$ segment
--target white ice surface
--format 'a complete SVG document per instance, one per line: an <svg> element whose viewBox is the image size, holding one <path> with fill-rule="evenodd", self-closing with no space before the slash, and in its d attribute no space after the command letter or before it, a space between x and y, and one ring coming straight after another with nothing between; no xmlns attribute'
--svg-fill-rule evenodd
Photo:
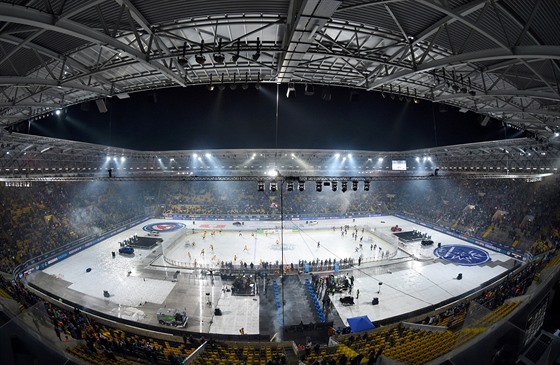
<svg viewBox="0 0 560 365"><path fill-rule="evenodd" d="M385 238L372 237L373 243L394 252L394 242L390 242L393 236L389 228L397 224L405 231L416 229L428 233L436 243L433 247L422 247L419 242L408 243L404 250L418 259L435 260L423 265L411 260L409 268L391 272L391 264L387 262L387 272L380 275L369 274L366 264L354 270L356 279L353 296L357 288L361 291L356 305L348 307L340 306L338 294L332 299L343 320L358 315L368 315L373 321L410 312L461 294L474 288L505 271L505 266L461 266L451 263L443 263L432 254L437 243L450 244L473 245L457 238L440 233L392 216L380 217L331 220L320 221L315 225L307 225L303 222L286 222L284 228L284 259L286 263L306 260L353 257L356 261L361 254L365 261L372 260L382 262L379 252L371 251L369 242L364 237L363 248L357 251L361 229L357 241L349 236L341 237L340 226L367 225L375 230L375 234ZM169 280L144 279L137 273L136 268L149 265L145 257L151 251L138 249L133 257L118 255L114 260L111 256L111 251L118 251L118 242L134 234L145 235L142 226L166 220L153 219L113 237L47 268L44 272L61 278L72 283L70 288L94 297L103 298L103 290L108 290L112 297L106 299L123 306L136 307L143 302L163 303L175 284ZM262 260L272 262L281 260L281 251L276 241L280 239L279 222L256 222L246 221L242 227L233 226L233 222L213 221L179 221L187 226L178 232L161 233L165 255L180 261L189 261L188 254L200 264L214 266L219 261L233 261L235 255L238 261L258 263ZM246 317L258 318L258 305L247 307L236 304L226 299L219 306L230 304L232 317L215 318L212 331L236 332L244 325L247 333L254 333L254 325L242 319ZM487 250L493 262L503 262L509 260L507 256ZM256 228L277 230L277 233L256 233ZM371 304L372 297L379 297L380 304L375 306ZM408 256L403 250L399 250L397 258ZM381 293L377 295L379 281L383 282ZM463 273L463 280L455 280L458 273ZM303 231L291 232L297 226L303 227ZM241 317L230 324L231 318ZM91 273L86 273L86 268L92 268ZM138 314L125 314L126 318ZM201 238L205 229L206 239ZM215 230L214 238L209 234ZM239 299L250 301L250 297ZM193 236L192 228L196 229Z"/></svg>

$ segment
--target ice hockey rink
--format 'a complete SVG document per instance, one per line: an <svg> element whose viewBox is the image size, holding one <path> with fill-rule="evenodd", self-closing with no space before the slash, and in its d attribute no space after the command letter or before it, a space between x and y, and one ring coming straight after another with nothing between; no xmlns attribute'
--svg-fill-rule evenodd
<svg viewBox="0 0 560 365"><path fill-rule="evenodd" d="M188 329L197 332L236 334L242 326L247 334L259 334L259 295L246 297L234 296L222 289L229 283L223 283L217 274L223 262L240 263L282 262L282 251L284 265L301 261L354 259L354 267L335 274L354 276L353 292L332 295L331 299L343 322L347 325L347 318L364 315L375 321L393 317L439 303L477 288L513 267L513 260L509 257L394 216L377 216L367 218L275 222L245 221L172 221L161 219L152 219L114 236L28 277L29 281L61 297L118 317L148 323L155 323L155 312L161 307L184 309L189 317ZM448 261L433 255L438 243L445 246L478 248L487 254L489 261L479 264L463 264L461 257ZM152 249L136 249L133 255L110 254L119 250L119 242L134 235L145 237L153 227L161 227L159 236L163 241ZM423 246L417 241L397 246L398 242L390 229L397 224L404 232L416 230L430 236L435 243L431 246ZM355 305L343 306L338 299L348 295L355 296ZM220 307L224 316L214 317L213 309ZM374 297L378 298L379 305L371 305ZM462 273L462 280L457 280L458 273ZM104 297L104 291L110 293L110 297ZM345 236L343 232L346 225L348 232ZM213 270L216 274L211 276L208 271ZM357 231L356 237L350 234Z"/></svg>

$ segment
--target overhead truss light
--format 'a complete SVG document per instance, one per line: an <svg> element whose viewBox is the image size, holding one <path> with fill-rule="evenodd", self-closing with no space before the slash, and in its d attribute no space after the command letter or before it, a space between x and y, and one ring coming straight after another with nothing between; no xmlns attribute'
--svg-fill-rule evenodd
<svg viewBox="0 0 560 365"><path fill-rule="evenodd" d="M244 90L247 90L248 88L248 73L247 71L245 77L245 81L242 85L242 89Z"/></svg>
<svg viewBox="0 0 560 365"><path fill-rule="evenodd" d="M180 65L184 67L188 65L188 60L186 56L186 54L187 42L184 42L183 47L182 53L182 57L179 57L177 61Z"/></svg>
<svg viewBox="0 0 560 365"><path fill-rule="evenodd" d="M213 76L214 75L210 74L210 82L207 86L207 88L209 91L213 91L215 87L213 83L213 79L212 81Z"/></svg>
<svg viewBox="0 0 560 365"><path fill-rule="evenodd" d="M236 81L236 73L234 73L233 84L232 82L229 86L231 90L236 90L237 86Z"/></svg>
<svg viewBox="0 0 560 365"><path fill-rule="evenodd" d="M341 184L341 189L343 193L347 191L348 189L348 185L347 181L342 181Z"/></svg>
<svg viewBox="0 0 560 365"><path fill-rule="evenodd" d="M231 61L233 62L237 62L240 56L240 41L238 40L237 42L236 53L232 56Z"/></svg>
<svg viewBox="0 0 560 365"><path fill-rule="evenodd" d="M364 191L370 191L370 181L366 181L368 180L364 181Z"/></svg>
<svg viewBox="0 0 560 365"><path fill-rule="evenodd" d="M257 188L258 192L264 192L265 188L265 184L264 181L258 181L257 184Z"/></svg>
<svg viewBox="0 0 560 365"><path fill-rule="evenodd" d="M305 87L304 95L310 96L314 95L314 85L312 84L307 84L306 82Z"/></svg>
<svg viewBox="0 0 560 365"><path fill-rule="evenodd" d="M277 182L274 180L270 182L270 191L272 192L276 192L277 190Z"/></svg>
<svg viewBox="0 0 560 365"><path fill-rule="evenodd" d="M218 48L216 53L214 53L213 58L215 63L218 64L223 64L225 60L225 56L221 51L222 44L222 40L221 37L218 44Z"/></svg>
<svg viewBox="0 0 560 365"><path fill-rule="evenodd" d="M323 185L321 181L317 181L316 184L316 190L317 192L321 192L322 190L322 185Z"/></svg>
<svg viewBox="0 0 560 365"><path fill-rule="evenodd" d="M201 43L200 49L200 53L195 55L195 61L200 65L204 65L206 61L206 59L203 53L204 45L204 40L202 40Z"/></svg>
<svg viewBox="0 0 560 365"><path fill-rule="evenodd" d="M338 189L338 182L334 181L333 181L331 185L333 193L334 191L335 193Z"/></svg>
<svg viewBox="0 0 560 365"><path fill-rule="evenodd" d="M296 92L295 85L293 82L289 82L291 83L288 83L288 89L287 87L286 97L289 98L295 98L296 96Z"/></svg>
<svg viewBox="0 0 560 365"><path fill-rule="evenodd" d="M292 192L294 189L294 182L292 180L288 180L287 183L287 190L288 192Z"/></svg>
<svg viewBox="0 0 560 365"><path fill-rule="evenodd" d="M298 181L298 190L301 192L303 192L305 188L305 182L303 181Z"/></svg>
<svg viewBox="0 0 560 365"><path fill-rule="evenodd" d="M260 51L261 47L260 43L260 39L261 38L257 37L257 42L256 53L252 55L252 60L256 62L260 58L261 54Z"/></svg>

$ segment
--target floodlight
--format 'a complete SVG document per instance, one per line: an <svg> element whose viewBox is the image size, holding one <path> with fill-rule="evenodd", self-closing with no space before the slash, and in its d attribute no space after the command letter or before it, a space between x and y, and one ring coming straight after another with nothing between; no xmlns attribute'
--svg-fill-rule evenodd
<svg viewBox="0 0 560 365"><path fill-rule="evenodd" d="M201 42L200 53L196 55L195 56L195 61L200 65L204 65L206 61L206 59L204 55L203 56L204 41L202 40Z"/></svg>
<svg viewBox="0 0 560 365"><path fill-rule="evenodd" d="M264 192L265 188L265 184L264 181L258 181L257 184L258 192Z"/></svg>
<svg viewBox="0 0 560 365"><path fill-rule="evenodd" d="M213 55L214 62L218 64L223 64L225 60L225 56L222 52L221 54L221 48L222 40L220 39L219 41L218 48L217 52Z"/></svg>
<svg viewBox="0 0 560 365"><path fill-rule="evenodd" d="M316 184L316 190L317 192L321 192L322 190L322 183L321 181L317 181Z"/></svg>
<svg viewBox="0 0 560 365"><path fill-rule="evenodd" d="M277 182L273 180L272 182L271 180L270 187L270 191L275 192L276 192L277 188Z"/></svg>
<svg viewBox="0 0 560 365"><path fill-rule="evenodd" d="M347 181L342 181L341 184L341 188L342 192L346 192L348 187Z"/></svg>
<svg viewBox="0 0 560 365"><path fill-rule="evenodd" d="M261 54L260 51L260 39L261 38L257 37L257 44L256 53L252 55L253 62L254 61L258 61L258 58L259 60Z"/></svg>
<svg viewBox="0 0 560 365"><path fill-rule="evenodd" d="M305 188L305 182L303 181L298 181L298 190L301 192L303 192Z"/></svg>
<svg viewBox="0 0 560 365"><path fill-rule="evenodd" d="M338 183L335 181L333 181L332 184L332 190L333 192L337 191Z"/></svg>
<svg viewBox="0 0 560 365"><path fill-rule="evenodd" d="M294 182L292 181L287 181L287 190L288 192L292 192L294 188Z"/></svg>
<svg viewBox="0 0 560 365"><path fill-rule="evenodd" d="M352 189L353 191L357 191L358 187L358 181L354 181L356 180L352 181Z"/></svg>
<svg viewBox="0 0 560 365"><path fill-rule="evenodd" d="M289 98L294 98L296 97L296 93L295 84L291 82L292 83L288 83L288 89L287 87L286 97Z"/></svg>
<svg viewBox="0 0 560 365"><path fill-rule="evenodd" d="M369 191L370 189L370 181L364 181L364 191Z"/></svg>

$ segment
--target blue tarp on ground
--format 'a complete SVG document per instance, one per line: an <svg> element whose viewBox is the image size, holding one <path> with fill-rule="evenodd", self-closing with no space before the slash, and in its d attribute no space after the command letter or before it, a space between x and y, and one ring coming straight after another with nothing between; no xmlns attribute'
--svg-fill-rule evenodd
<svg viewBox="0 0 560 365"><path fill-rule="evenodd" d="M352 330L352 332L357 332L369 330L375 328L375 327L368 317L369 316L360 316L358 317L348 318L347 321Z"/></svg>

